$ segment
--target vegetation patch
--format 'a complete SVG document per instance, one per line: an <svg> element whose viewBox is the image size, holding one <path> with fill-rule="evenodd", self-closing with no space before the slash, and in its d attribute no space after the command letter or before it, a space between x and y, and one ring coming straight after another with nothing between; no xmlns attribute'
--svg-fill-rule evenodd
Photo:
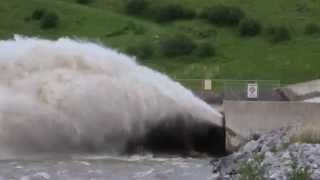
<svg viewBox="0 0 320 180"><path fill-rule="evenodd" d="M310 171L306 168L298 167L297 162L293 162L291 166L292 168L292 173L288 175L288 180L312 180Z"/></svg>
<svg viewBox="0 0 320 180"><path fill-rule="evenodd" d="M215 45L214 47L211 43L205 42L204 43L200 43L197 48L195 52L198 57L203 57L203 58L207 57L211 57L216 55L216 50Z"/></svg>
<svg viewBox="0 0 320 180"><path fill-rule="evenodd" d="M166 5L161 5L157 7L153 7L155 8L152 10L153 16L155 19L157 21L162 23L176 21L174 20L188 19L192 19L194 18L196 14L194 10L187 8L186 8L179 4L164 4Z"/></svg>
<svg viewBox="0 0 320 180"><path fill-rule="evenodd" d="M78 4L87 5L94 3L95 0L76 0L76 1Z"/></svg>
<svg viewBox="0 0 320 180"><path fill-rule="evenodd" d="M139 45L129 47L127 50L128 53L135 56L140 60L144 60L149 58L153 56L154 52L154 48L153 45L147 42L143 42L141 43L137 44Z"/></svg>
<svg viewBox="0 0 320 180"><path fill-rule="evenodd" d="M316 34L320 34L320 26L318 24L314 23L308 23L305 27L305 34L311 35Z"/></svg>
<svg viewBox="0 0 320 180"><path fill-rule="evenodd" d="M290 31L288 27L284 25L271 25L273 26L269 26L266 30L267 35L270 41L274 43L277 43L290 40L291 39L291 35Z"/></svg>
<svg viewBox="0 0 320 180"><path fill-rule="evenodd" d="M238 30L241 36L254 36L260 34L262 30L262 26L261 26L260 22L254 19L248 18L244 18L246 19L241 20L239 25Z"/></svg>
<svg viewBox="0 0 320 180"><path fill-rule="evenodd" d="M305 34L306 23L320 24L317 20L319 17L320 7L313 1L293 2L286 0L255 1L245 5L241 0L227 1L213 1L201 0L197 1L183 0L176 1L144 0L142 5L137 6L137 18L125 12L126 5L129 0L95 0L93 4L88 6L82 5L75 0L31 0L25 1L19 0L1 1L0 10L1 18L0 25L1 29L0 34L1 39L7 39L15 34L24 34L30 36L40 36L46 38L51 38L64 36L81 37L88 39L98 39L104 44L116 49L126 50L132 46L140 46L132 42L154 41L157 43L167 36L185 33L199 46L199 42L212 42L218 52L219 57L212 56L203 61L198 56L198 48L194 49L189 57L195 61L179 61L171 62L179 58L163 56L160 44L154 44L156 56L150 56L150 61L146 65L165 73L172 77L178 75L182 78L198 78L247 79L270 79L281 80L283 84L288 84L310 80L319 77L318 62L320 55L317 51L319 47L319 43L311 37L317 38L318 34L313 35L314 29ZM199 16L191 20L184 20L176 19L167 24L155 24L154 10L167 4L179 4L185 9L191 8ZM252 18L260 21L264 38L253 38L246 40L238 37L240 23L247 17ZM294 41L285 41L280 46L276 46L272 43L266 43L265 40L278 39L279 35L267 35L266 31L268 23L275 24L284 23L288 28L292 40L297 32L298 39ZM36 8L41 11L58 13L60 21L58 28L42 31L38 30L44 15L36 15L34 20L31 16ZM233 7L240 9L243 15L235 16L234 20L227 20L223 15L219 21L215 13L206 10L216 6ZM129 20L136 24L135 28L127 27ZM181 25L192 28L191 30L180 28ZM232 28L220 28L218 24L222 24L221 27L227 26ZM208 19L211 19L213 23L209 23Z"/></svg>
<svg viewBox="0 0 320 180"><path fill-rule="evenodd" d="M39 21L40 23L40 28L43 29L51 29L55 28L59 25L60 21L60 18L58 14L54 12L49 12L46 10L42 8L36 8L29 17L25 18L25 20L30 20Z"/></svg>
<svg viewBox="0 0 320 180"><path fill-rule="evenodd" d="M41 20L40 25L41 28L44 29L50 29L55 28L59 25L60 19L57 13L51 12L47 13L46 13Z"/></svg>
<svg viewBox="0 0 320 180"><path fill-rule="evenodd" d="M292 143L298 142L301 143L318 144L320 143L320 123L308 123L298 130L297 131L290 139Z"/></svg>
<svg viewBox="0 0 320 180"><path fill-rule="evenodd" d="M35 9L32 14L31 17L32 20L39 20L43 18L43 17L46 13L45 9Z"/></svg>
<svg viewBox="0 0 320 180"><path fill-rule="evenodd" d="M209 23L217 25L238 25L241 20L245 17L245 14L243 10L238 7L234 6L218 5L217 6L209 7L204 9L200 15L200 17L201 17L207 20Z"/></svg>
<svg viewBox="0 0 320 180"><path fill-rule="evenodd" d="M267 179L264 176L264 169L261 164L263 160L263 155L260 156L262 157L258 156L257 156L249 161L242 164L239 170L240 178L240 180L263 180Z"/></svg>
<svg viewBox="0 0 320 180"><path fill-rule="evenodd" d="M106 34L106 37L115 37L123 35L128 33L131 32L137 35L141 35L145 33L146 31L146 30L143 26L138 24L131 21L130 21L122 27L118 29L113 31Z"/></svg>
<svg viewBox="0 0 320 180"><path fill-rule="evenodd" d="M139 15L143 14L146 9L147 9L149 5L149 1L145 0L127 0L125 3L125 12L130 15Z"/></svg>
<svg viewBox="0 0 320 180"><path fill-rule="evenodd" d="M188 55L192 53L196 47L197 47L195 42L192 39L185 35L181 35L179 34L163 39L165 40L160 41L160 46L162 54L168 57L180 56L184 55Z"/></svg>

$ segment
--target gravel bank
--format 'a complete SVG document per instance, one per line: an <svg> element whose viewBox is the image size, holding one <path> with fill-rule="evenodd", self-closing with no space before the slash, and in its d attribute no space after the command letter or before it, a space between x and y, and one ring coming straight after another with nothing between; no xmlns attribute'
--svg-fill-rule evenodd
<svg viewBox="0 0 320 180"><path fill-rule="evenodd" d="M293 179L293 177L299 177L303 179L309 179L320 180L320 144L297 144L299 143L290 144L290 137L297 128L291 127L286 128L281 128L265 134L259 135L254 135L249 142L248 142L237 151L230 155L222 158L212 160L211 163L213 167L213 179L230 179L234 180L241 179L254 179L261 180L259 179L282 180Z"/></svg>

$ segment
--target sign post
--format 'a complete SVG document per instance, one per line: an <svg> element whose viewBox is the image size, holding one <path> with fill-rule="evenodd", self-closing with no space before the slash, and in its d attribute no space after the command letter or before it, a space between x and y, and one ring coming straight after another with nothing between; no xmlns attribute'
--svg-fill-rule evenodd
<svg viewBox="0 0 320 180"><path fill-rule="evenodd" d="M250 99L257 99L258 97L258 84L256 83L249 83L247 87L247 97Z"/></svg>

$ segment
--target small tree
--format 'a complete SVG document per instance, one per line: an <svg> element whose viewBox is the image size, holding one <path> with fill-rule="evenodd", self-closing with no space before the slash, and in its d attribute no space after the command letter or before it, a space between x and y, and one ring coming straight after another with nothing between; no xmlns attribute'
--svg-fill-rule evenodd
<svg viewBox="0 0 320 180"><path fill-rule="evenodd" d="M33 20L39 20L43 18L43 17L46 13L47 12L43 9L35 9L32 14L31 17Z"/></svg>
<svg viewBox="0 0 320 180"><path fill-rule="evenodd" d="M55 13L51 12L51 13L44 14L46 15L41 19L41 22L40 27L43 29L49 29L54 28L58 26L60 20L58 15Z"/></svg>

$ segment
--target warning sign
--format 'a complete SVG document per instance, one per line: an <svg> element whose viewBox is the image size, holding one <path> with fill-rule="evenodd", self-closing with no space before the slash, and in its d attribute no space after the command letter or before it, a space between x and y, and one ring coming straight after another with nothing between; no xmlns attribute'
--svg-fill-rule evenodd
<svg viewBox="0 0 320 180"><path fill-rule="evenodd" d="M204 80L204 90L212 90L212 81L210 80Z"/></svg>
<svg viewBox="0 0 320 180"><path fill-rule="evenodd" d="M255 83L250 83L252 84L248 84L247 91L247 96L248 98L257 99L258 97L258 85Z"/></svg>

